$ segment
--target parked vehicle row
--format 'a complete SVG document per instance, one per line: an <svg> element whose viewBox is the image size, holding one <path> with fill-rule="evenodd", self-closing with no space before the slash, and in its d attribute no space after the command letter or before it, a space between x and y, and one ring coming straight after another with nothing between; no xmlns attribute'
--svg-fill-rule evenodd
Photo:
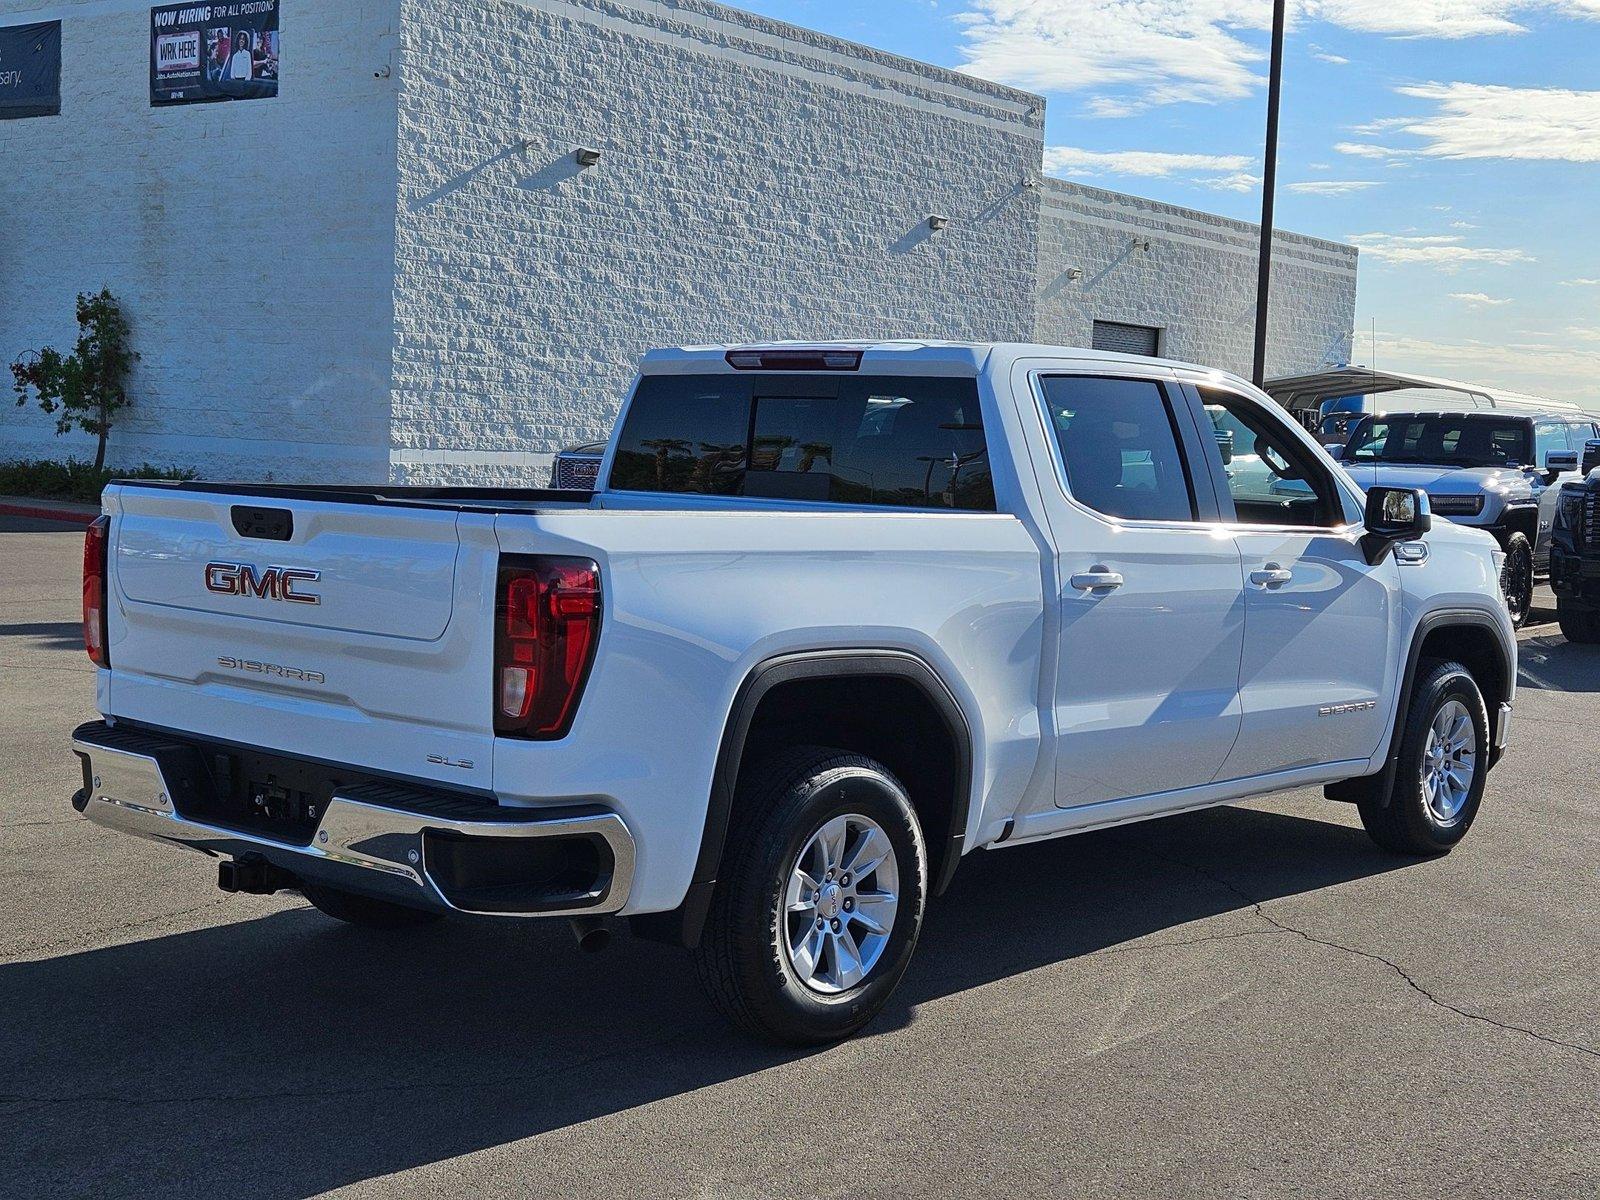
<svg viewBox="0 0 1600 1200"><path fill-rule="evenodd" d="M1557 600L1558 622L1567 641L1583 644L1600 643L1600 439L1587 441L1580 464L1579 479L1562 484L1551 539L1551 585Z"/></svg>
<svg viewBox="0 0 1600 1200"><path fill-rule="evenodd" d="M854 1033L886 1003L912 958L928 899L946 888L962 857L1312 784L1351 804L1377 845L1401 855L1445 854L1469 831L1509 734L1516 686L1516 635L1499 587L1501 549L1485 531L1433 520L1428 490L1373 482L1364 495L1296 421L1242 379L1185 364L1037 345L838 343L673 349L648 354L599 465L597 491L118 482L85 546L84 626L103 717L73 734L85 771L74 806L101 825L216 856L225 890L297 890L334 918L386 929L459 913L569 917L583 942L601 941L607 918L691 948L712 999L738 1024L772 1038L812 1044Z"/></svg>
<svg viewBox="0 0 1600 1200"><path fill-rule="evenodd" d="M1515 624L1522 625L1530 612L1536 582L1549 576L1552 529L1562 484L1578 481L1578 455L1590 439L1600 437L1600 423L1585 415L1569 413L1519 414L1477 411L1473 412L1402 412L1363 417L1337 455L1349 474L1363 489L1377 485L1425 488L1434 514L1492 534L1504 552L1503 590Z"/></svg>

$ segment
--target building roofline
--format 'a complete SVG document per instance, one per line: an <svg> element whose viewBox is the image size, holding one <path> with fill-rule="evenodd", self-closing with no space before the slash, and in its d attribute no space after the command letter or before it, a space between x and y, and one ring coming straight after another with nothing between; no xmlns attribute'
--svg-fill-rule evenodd
<svg viewBox="0 0 1600 1200"><path fill-rule="evenodd" d="M1134 204L1213 228L1231 228L1237 231L1247 231L1253 236L1258 236L1259 223L1224 216L1208 210L1193 208L1132 193L1120 192L1053 176L1043 176L1043 192L1056 192L1063 195L1080 194L1102 202ZM1358 248L1350 244L1287 230L1277 226L1274 230L1274 242L1287 242L1354 259L1358 256Z"/></svg>

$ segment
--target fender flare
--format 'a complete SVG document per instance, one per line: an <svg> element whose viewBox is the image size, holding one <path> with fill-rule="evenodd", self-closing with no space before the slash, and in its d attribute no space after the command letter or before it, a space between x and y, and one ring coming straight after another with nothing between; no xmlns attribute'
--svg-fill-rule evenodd
<svg viewBox="0 0 1600 1200"><path fill-rule="evenodd" d="M1475 608L1438 609L1423 615L1411 637L1389 744L1383 769L1378 778L1385 808L1392 802L1394 779L1398 768L1401 734L1415 686L1422 648L1428 637L1439 629L1454 626L1475 626L1488 629L1492 633L1503 676L1508 685L1514 684L1516 668L1515 653L1508 661L1499 623L1490 612ZM1491 699L1488 704L1492 743L1498 702ZM1493 767L1495 760L1491 745L1489 765Z"/></svg>
<svg viewBox="0 0 1600 1200"><path fill-rule="evenodd" d="M633 931L645 937L697 946L709 908L725 846L745 744L756 712L766 695L780 685L801 680L883 677L903 679L922 691L946 725L957 750L959 786L954 797L950 825L937 874L930 881L930 894L939 895L947 886L963 852L973 790L971 729L965 714L948 685L928 662L914 653L897 649L851 648L788 652L762 661L750 670L736 691L721 738L698 856L688 891L680 907L672 912L631 917Z"/></svg>

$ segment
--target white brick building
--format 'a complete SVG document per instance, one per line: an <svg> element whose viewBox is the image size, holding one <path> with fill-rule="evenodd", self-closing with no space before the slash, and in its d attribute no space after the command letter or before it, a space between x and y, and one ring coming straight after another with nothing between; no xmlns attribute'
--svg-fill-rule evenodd
<svg viewBox="0 0 1600 1200"><path fill-rule="evenodd" d="M112 437L112 462L193 466L209 477L361 479L540 480L552 451L607 430L638 352L653 344L773 337L920 336L1090 342L1096 320L1150 328L1163 352L1240 370L1248 366L1254 291L1253 226L1039 177L1044 104L1038 97L698 0L283 0L281 92L271 99L164 108L149 105L150 6L113 0L0 0L0 25L62 19L62 115L0 122L0 361L42 344L69 345L73 294L106 285L126 301L142 361L131 384L136 403ZM1273 368L1303 369L1344 358L1353 321L1355 250L1283 234L1274 297ZM0 457L86 455L86 439L56 438L43 413L0 406ZM599 163L580 169L575 147L600 149Z"/></svg>

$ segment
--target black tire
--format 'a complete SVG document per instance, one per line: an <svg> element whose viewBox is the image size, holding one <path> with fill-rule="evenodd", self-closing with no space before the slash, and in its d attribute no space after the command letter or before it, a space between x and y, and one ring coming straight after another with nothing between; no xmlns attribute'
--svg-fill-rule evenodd
<svg viewBox="0 0 1600 1200"><path fill-rule="evenodd" d="M1520 628L1527 621L1532 605L1535 582L1533 551L1528 538L1523 533L1511 533L1504 544L1505 562L1502 569L1501 586L1514 627Z"/></svg>
<svg viewBox="0 0 1600 1200"><path fill-rule="evenodd" d="M1447 854L1468 832L1478 812L1486 783L1491 746L1487 710L1481 692L1466 667L1456 662L1425 660L1418 667L1418 678L1400 733L1400 751L1388 805L1379 793L1357 802L1364 829L1379 846L1391 852L1416 856ZM1427 800L1423 778L1429 731L1438 713L1453 700L1463 704L1472 724L1475 758L1473 772L1464 803L1450 819L1441 818Z"/></svg>
<svg viewBox="0 0 1600 1200"><path fill-rule="evenodd" d="M1591 644L1600 643L1600 611L1587 606L1581 606L1558 598L1557 613L1560 630L1567 641L1576 644Z"/></svg>
<svg viewBox="0 0 1600 1200"><path fill-rule="evenodd" d="M417 927L434 923L444 917L442 913L400 905L316 884L302 882L300 889L307 899L325 915L359 927L380 930L392 930Z"/></svg>
<svg viewBox="0 0 1600 1200"><path fill-rule="evenodd" d="M739 793L713 901L695 958L700 979L717 1007L738 1026L758 1036L795 1045L817 1045L848 1037L864 1027L882 1008L906 971L920 932L927 888L927 856L918 818L902 785L880 762L858 754L816 747L798 747L774 756L741 773ZM863 815L881 828L895 851L899 902L878 958L861 982L832 995L813 990L795 971L787 945L792 921L785 904L790 875L802 852L827 822L844 815Z"/></svg>

